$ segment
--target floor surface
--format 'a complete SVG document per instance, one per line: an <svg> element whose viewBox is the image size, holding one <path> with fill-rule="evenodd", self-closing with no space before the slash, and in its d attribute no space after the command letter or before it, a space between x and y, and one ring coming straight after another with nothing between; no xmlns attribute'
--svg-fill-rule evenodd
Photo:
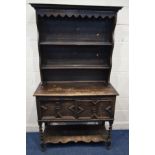
<svg viewBox="0 0 155 155"><path fill-rule="evenodd" d="M32 133L27 133L26 136L26 155L128 155L129 153L129 131L127 130L114 130L112 133L112 148L109 150L108 151L103 143L88 143L90 144L82 143L76 143L58 144L52 144L48 145L45 152L41 152L40 149L40 143L39 134L34 132Z"/></svg>

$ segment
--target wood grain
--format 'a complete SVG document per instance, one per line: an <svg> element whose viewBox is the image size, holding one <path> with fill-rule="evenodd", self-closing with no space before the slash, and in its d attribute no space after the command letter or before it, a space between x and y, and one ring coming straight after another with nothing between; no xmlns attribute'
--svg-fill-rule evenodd
<svg viewBox="0 0 155 155"><path fill-rule="evenodd" d="M79 82L75 81L77 82L56 82L48 83L44 85L40 84L37 89L35 93L34 92L34 96L87 96L91 95L95 96L112 95L110 96L118 95L117 91L113 88L111 84L110 83L107 87L104 82Z"/></svg>
<svg viewBox="0 0 155 155"><path fill-rule="evenodd" d="M104 126L95 126L91 125L93 126L48 126L45 130L44 135L44 139L45 143L58 143L79 142L88 142L86 143L93 142L102 142L102 141L106 142L108 137L108 132L106 131Z"/></svg>

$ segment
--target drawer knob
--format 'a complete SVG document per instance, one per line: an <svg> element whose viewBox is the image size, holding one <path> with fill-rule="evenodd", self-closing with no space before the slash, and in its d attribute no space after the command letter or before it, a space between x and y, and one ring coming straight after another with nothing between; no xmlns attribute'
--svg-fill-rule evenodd
<svg viewBox="0 0 155 155"><path fill-rule="evenodd" d="M99 37L100 35L100 33L96 33L96 37Z"/></svg>

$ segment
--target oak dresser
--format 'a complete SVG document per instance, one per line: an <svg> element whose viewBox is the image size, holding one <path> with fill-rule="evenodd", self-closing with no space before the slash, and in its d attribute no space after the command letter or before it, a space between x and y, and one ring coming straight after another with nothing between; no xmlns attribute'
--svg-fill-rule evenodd
<svg viewBox="0 0 155 155"><path fill-rule="evenodd" d="M117 92L110 83L110 76L112 65L112 55L114 44L114 40L113 36L117 17L117 13L122 7L94 6L84 6L41 4L30 4L36 9L36 20L38 32L38 47L40 64L39 62L41 82L34 94L36 100L41 147L44 150L47 143L58 143L77 142L81 141L86 142L104 142L108 149L111 145L111 132L114 119L115 107L115 101L118 94ZM108 128L104 127L106 122L108 122Z"/></svg>

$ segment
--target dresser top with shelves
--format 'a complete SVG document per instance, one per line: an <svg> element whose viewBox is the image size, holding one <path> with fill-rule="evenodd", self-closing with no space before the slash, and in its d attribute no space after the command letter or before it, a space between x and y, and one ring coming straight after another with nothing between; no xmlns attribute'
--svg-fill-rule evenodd
<svg viewBox="0 0 155 155"><path fill-rule="evenodd" d="M110 85L110 76L112 65L112 55L114 43L113 35L116 23L117 13L122 7L104 6L90 6L72 5L34 4L30 4L35 8L36 12L38 33L39 60L41 80L41 83L36 91L34 95L37 96L45 95L46 96L86 96L93 95L97 96L104 95L118 95L114 88Z"/></svg>

